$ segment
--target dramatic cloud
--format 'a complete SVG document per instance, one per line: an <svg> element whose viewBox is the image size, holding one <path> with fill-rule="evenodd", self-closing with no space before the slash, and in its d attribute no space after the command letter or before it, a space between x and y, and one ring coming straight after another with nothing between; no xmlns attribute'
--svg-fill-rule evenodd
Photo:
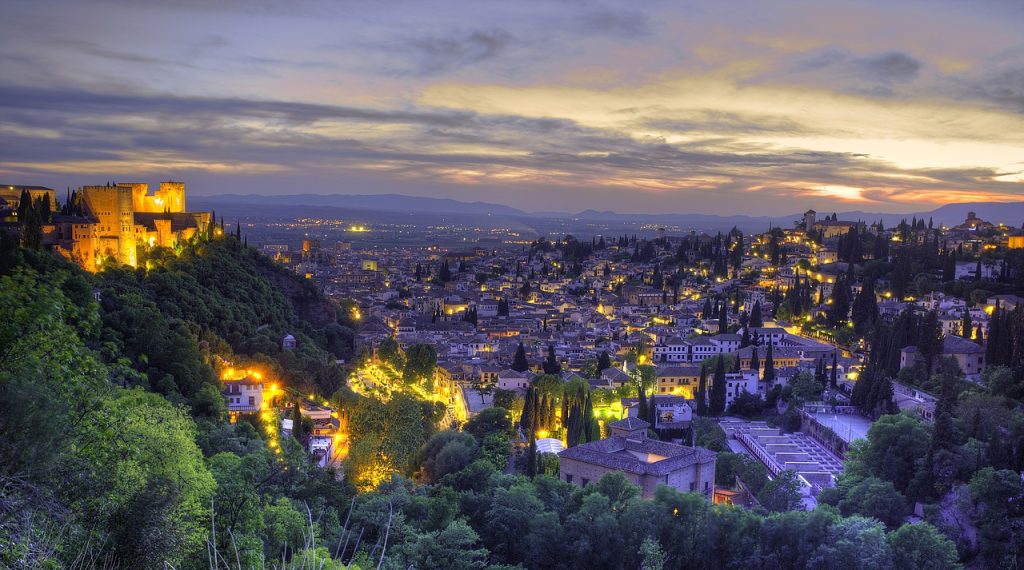
<svg viewBox="0 0 1024 570"><path fill-rule="evenodd" d="M305 2L289 11L272 2L167 3L12 1L0 29L0 179L61 187L111 179L186 178L197 193L392 192L494 201L530 210L615 209L619 211L777 213L850 206L869 211L913 210L950 201L1020 200L1024 182L1024 49L1017 33L1022 13L1005 4L890 2L757 3L651 2L632 10L591 2ZM955 31L956 43L940 39Z"/></svg>

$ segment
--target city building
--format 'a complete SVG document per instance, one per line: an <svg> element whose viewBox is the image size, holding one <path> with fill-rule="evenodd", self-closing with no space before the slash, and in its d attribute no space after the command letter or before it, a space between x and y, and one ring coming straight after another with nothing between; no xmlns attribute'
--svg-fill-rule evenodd
<svg viewBox="0 0 1024 570"><path fill-rule="evenodd" d="M564 481L583 487L599 480L606 474L614 472L622 473L628 481L640 487L642 496L648 498L652 497L658 485L667 485L680 491L701 493L710 500L713 496L715 475L715 453L699 447L689 447L647 438L646 431L651 426L648 422L631 417L608 424L612 434L608 438L571 447L559 453L560 465L560 478Z"/></svg>

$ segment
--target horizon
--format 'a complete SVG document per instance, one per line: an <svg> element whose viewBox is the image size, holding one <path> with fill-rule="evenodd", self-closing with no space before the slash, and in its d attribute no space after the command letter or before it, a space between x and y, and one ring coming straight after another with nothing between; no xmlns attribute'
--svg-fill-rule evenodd
<svg viewBox="0 0 1024 570"><path fill-rule="evenodd" d="M272 2L156 3L50 1L10 3L0 33L0 179L61 189L113 179L185 179L193 196L321 194L334 195L394 194L504 205L530 212L610 211L636 215L670 212L721 215L780 216L806 209L906 214L963 202L1018 202L1024 194L1024 84L1024 44L1019 35L1024 7L1007 1L799 2L763 4L652 3L629 9L609 3L416 3L397 11L384 5L310 0L285 9Z"/></svg>
<svg viewBox="0 0 1024 570"><path fill-rule="evenodd" d="M691 215L728 218L733 217L764 218L779 218L802 215L803 211L791 211L775 214L747 214L703 213L682 211L664 212L637 212L592 208L570 211L546 210L527 210L505 203L482 200L463 200L441 196L416 196L398 193L364 194L329 193L263 194L223 193L225 194L193 194L192 198L207 199L244 197L271 198L305 197L328 198L357 197L380 197L393 196L397 198L411 198L433 200L451 200L463 205L473 205L494 206L517 209L524 214L533 216L549 214L564 215L576 215L584 213L610 214L618 216L680 216ZM1024 200L1008 200L999 202L954 202L940 203L933 207L902 212L885 210L876 211L857 209L843 209L834 206L815 211L819 214L871 214L885 216L897 216L927 213L948 206L990 206L1024 204ZM317 206L317 204L296 203L295 206ZM343 206L329 206L341 208Z"/></svg>

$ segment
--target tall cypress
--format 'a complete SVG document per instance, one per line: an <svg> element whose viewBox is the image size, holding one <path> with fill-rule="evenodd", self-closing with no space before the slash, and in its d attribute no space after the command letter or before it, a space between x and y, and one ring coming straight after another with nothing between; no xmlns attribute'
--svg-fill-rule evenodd
<svg viewBox="0 0 1024 570"><path fill-rule="evenodd" d="M698 391L696 396L697 402L696 410L699 416L703 417L707 415L707 369L706 365L702 363L701 367L698 387Z"/></svg>
<svg viewBox="0 0 1024 570"><path fill-rule="evenodd" d="M767 347L764 368L763 378L766 384L766 389L771 389L775 380L775 373L773 355L773 346L770 342Z"/></svg>
<svg viewBox="0 0 1024 570"><path fill-rule="evenodd" d="M638 411L637 416L638 418L646 421L649 416L648 407L648 402L642 382L638 380L637 382L638 402Z"/></svg>
<svg viewBox="0 0 1024 570"><path fill-rule="evenodd" d="M512 369L518 372L523 372L529 369L529 363L526 359L526 349L520 342L519 345L515 350L515 356L512 360Z"/></svg>
<svg viewBox="0 0 1024 570"><path fill-rule="evenodd" d="M722 415L725 410L726 394L725 365L723 356L718 355L711 390L711 394L709 410L711 415L718 416Z"/></svg>
<svg viewBox="0 0 1024 570"><path fill-rule="evenodd" d="M749 322L749 326L754 328L758 328L763 327L763 322L762 309L760 300L757 300L754 304L751 311Z"/></svg>

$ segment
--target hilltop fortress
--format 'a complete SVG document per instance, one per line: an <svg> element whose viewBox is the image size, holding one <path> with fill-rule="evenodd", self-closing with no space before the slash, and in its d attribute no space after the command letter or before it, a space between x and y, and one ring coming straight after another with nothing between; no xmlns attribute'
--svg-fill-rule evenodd
<svg viewBox="0 0 1024 570"><path fill-rule="evenodd" d="M36 205L37 210L46 210L45 203L49 202L51 212L43 214L41 245L58 252L90 271L97 271L111 258L119 264L137 266L139 248L172 247L206 230L212 216L207 212L187 212L186 207L186 191L184 182L160 182L159 187L151 195L147 183L108 183L104 185L84 186L70 193L58 211L52 190L39 187L25 187L25 193L20 195L22 202L26 196L35 203L39 200L43 205ZM14 210L18 205L17 201L8 198L7 202ZM8 192L12 193L23 187L8 186ZM18 220L22 232L27 220Z"/></svg>

